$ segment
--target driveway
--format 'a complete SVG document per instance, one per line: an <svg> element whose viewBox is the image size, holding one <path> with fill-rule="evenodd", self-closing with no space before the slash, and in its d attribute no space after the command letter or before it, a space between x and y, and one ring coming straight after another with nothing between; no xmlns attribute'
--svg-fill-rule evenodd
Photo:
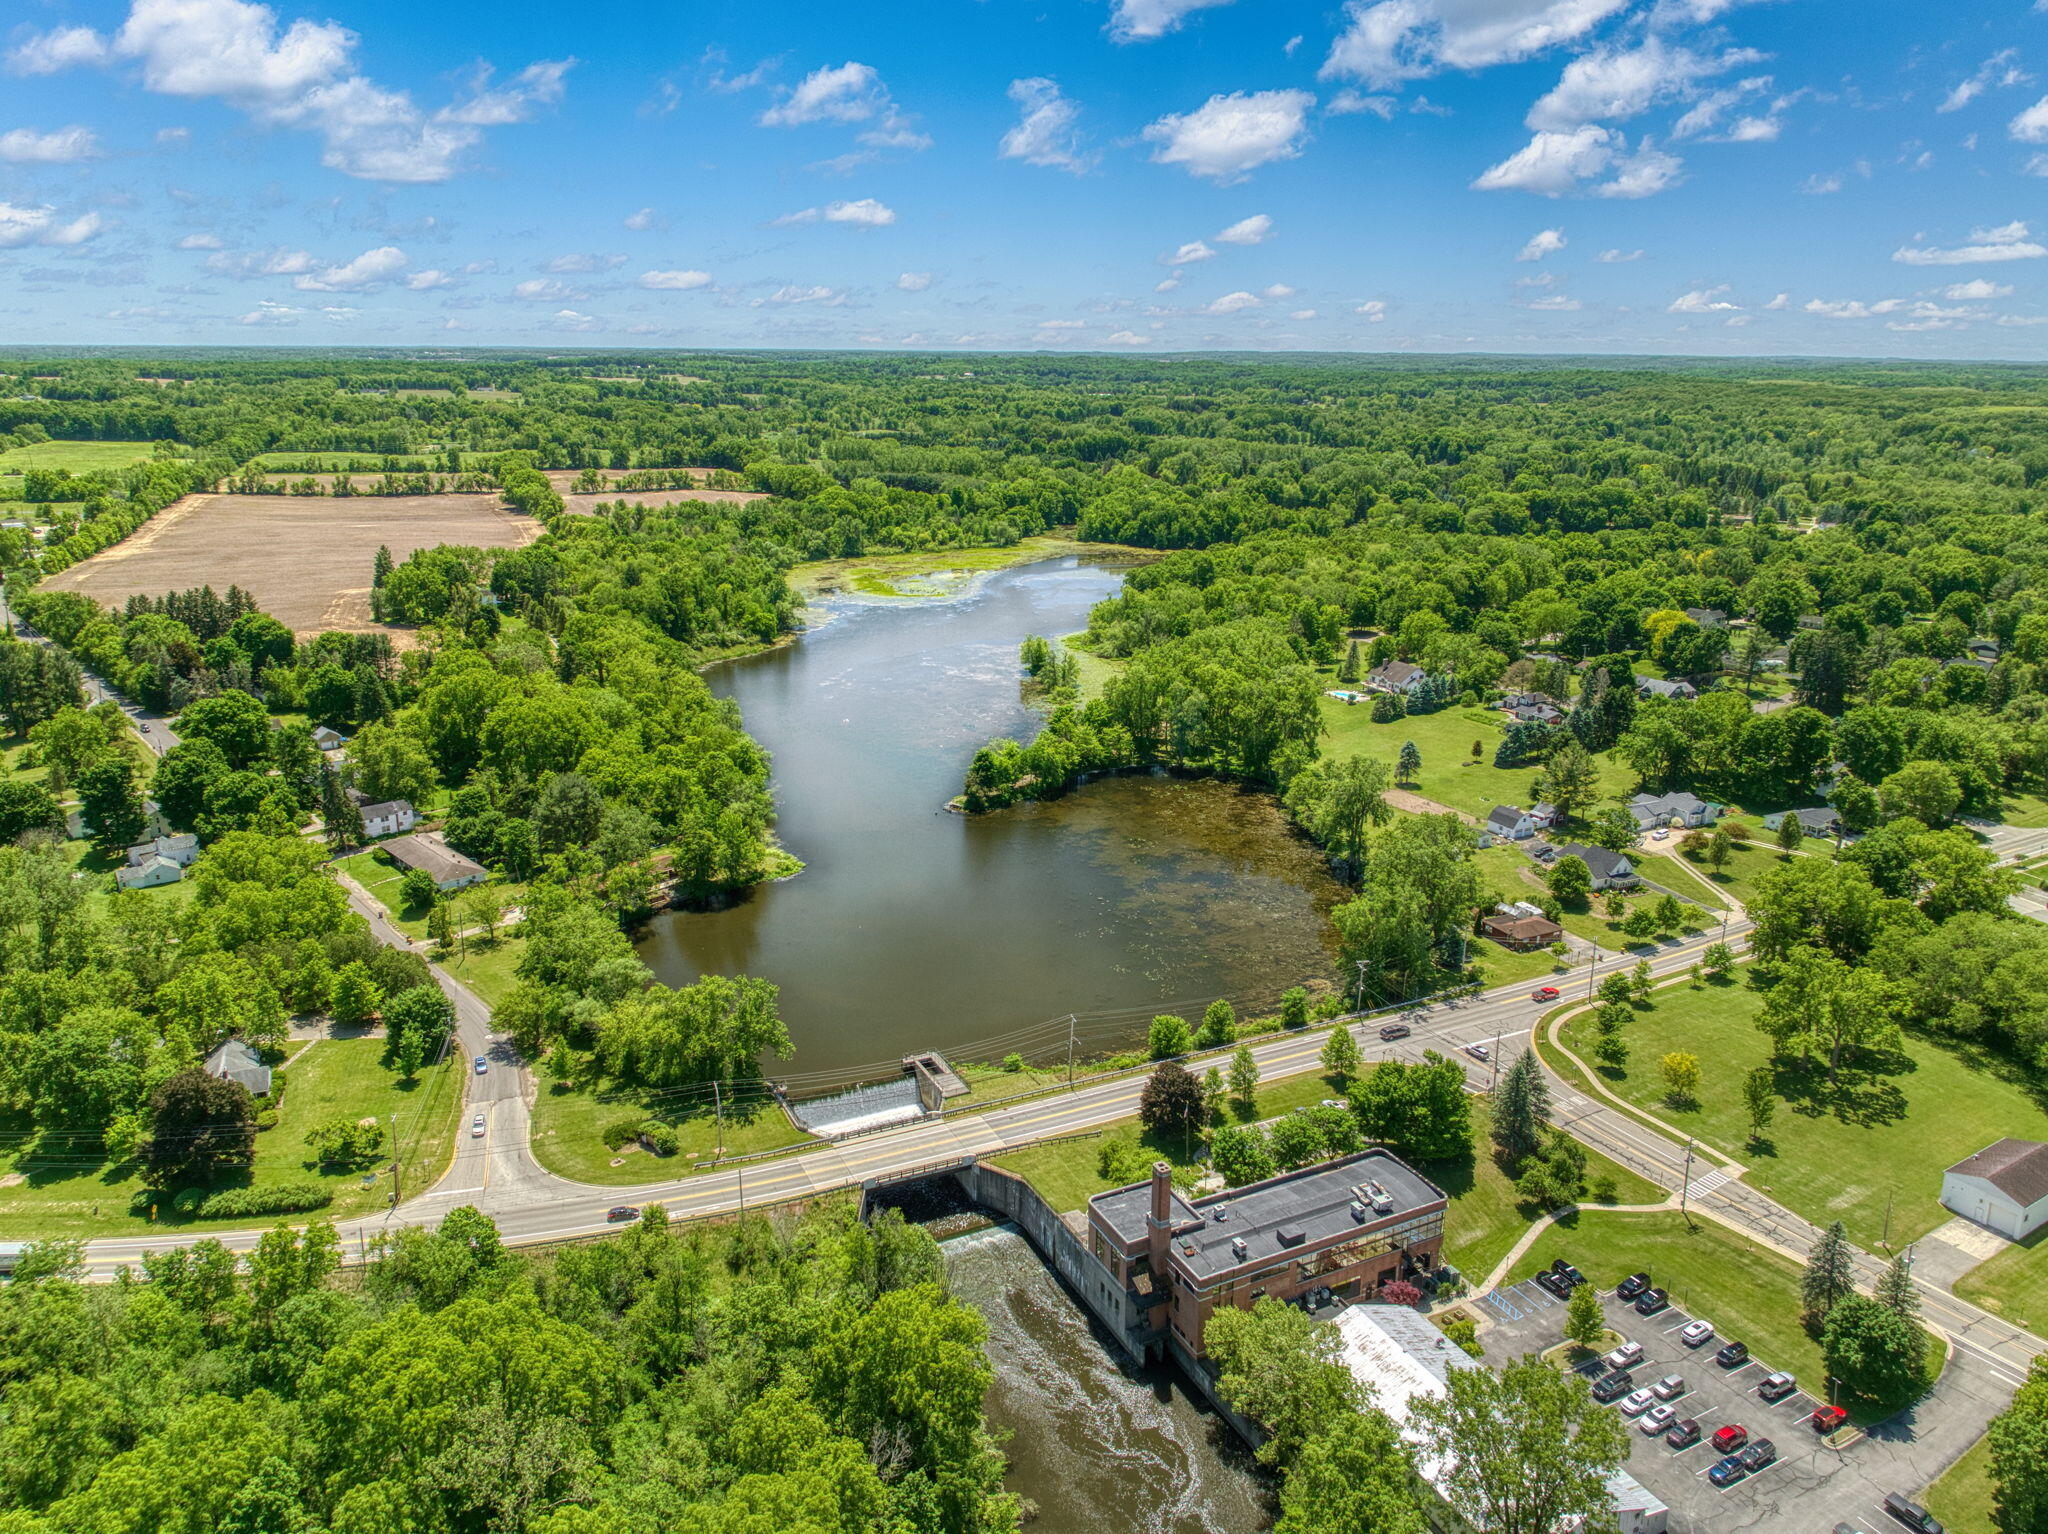
<svg viewBox="0 0 2048 1534"><path fill-rule="evenodd" d="M1777 1404L1765 1403L1755 1389L1774 1369L1768 1357L1726 1370L1715 1363L1715 1351L1729 1338L1715 1337L1694 1352L1677 1335L1695 1316L1677 1304L1649 1318L1614 1298L1611 1288L1602 1292L1610 1328L1644 1347L1644 1358L1628 1370L1637 1386L1649 1386L1668 1374L1682 1374L1687 1388L1672 1404L1702 1425L1702 1442L1682 1451L1632 1430L1627 1470L1671 1508L1671 1534L1732 1534L1757 1528L1820 1532L1843 1522L1868 1534L1895 1534L1896 1525L1879 1511L1883 1496L1894 1491L1917 1494L1974 1444L2009 1398L2010 1390L1969 1354L1956 1352L1932 1394L1917 1405L1836 1450L1818 1438L1807 1421L1818 1400L1804 1388ZM1529 1280L1466 1303L1489 1322L1479 1337L1494 1364L1551 1347L1563 1339L1564 1304ZM1708 1441L1715 1429L1730 1424L1746 1427L1751 1442L1767 1436L1778 1449L1775 1463L1724 1488L1715 1488L1705 1474L1718 1458ZM1593 1379L1606 1371L1597 1361L1582 1373ZM1620 1275L1598 1274L1610 1283Z"/></svg>

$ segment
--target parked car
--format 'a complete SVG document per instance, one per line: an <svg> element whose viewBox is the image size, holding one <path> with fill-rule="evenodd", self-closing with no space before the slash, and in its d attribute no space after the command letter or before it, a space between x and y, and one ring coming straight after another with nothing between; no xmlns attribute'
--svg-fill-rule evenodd
<svg viewBox="0 0 2048 1534"><path fill-rule="evenodd" d="M1548 1002L1557 1000L1561 995L1558 987L1546 985L1535 989L1531 995L1531 1000L1537 1002Z"/></svg>
<svg viewBox="0 0 2048 1534"><path fill-rule="evenodd" d="M478 1112L471 1121L470 1132L472 1137L483 1137L486 1132L486 1115Z"/></svg>
<svg viewBox="0 0 2048 1534"><path fill-rule="evenodd" d="M1638 1424L1640 1429L1645 1435L1654 1437L1660 1435L1669 1427L1676 1417L1676 1409L1667 1404L1656 1404L1644 1412Z"/></svg>
<svg viewBox="0 0 2048 1534"><path fill-rule="evenodd" d="M1645 1316L1656 1315L1668 1307L1669 1301L1667 1292L1660 1288L1652 1287L1639 1296L1634 1307L1639 1314Z"/></svg>
<svg viewBox="0 0 2048 1534"><path fill-rule="evenodd" d="M1631 1302L1647 1289L1651 1287L1651 1278L1647 1272L1639 1272L1624 1279L1616 1290L1616 1298L1625 1302Z"/></svg>
<svg viewBox="0 0 2048 1534"><path fill-rule="evenodd" d="M1625 1372L1613 1372L1598 1380L1591 1388L1591 1394L1595 1400L1604 1404L1613 1402L1629 1392L1633 1387L1631 1376Z"/></svg>
<svg viewBox="0 0 2048 1534"><path fill-rule="evenodd" d="M1652 1388L1659 1400L1670 1401L1686 1393L1686 1383L1683 1376L1675 1373L1665 1376L1656 1382Z"/></svg>
<svg viewBox="0 0 2048 1534"><path fill-rule="evenodd" d="M1770 1375L1758 1385L1757 1390L1760 1397L1767 1402L1775 1403L1795 1393L1797 1389L1796 1380L1790 1373L1778 1372Z"/></svg>
<svg viewBox="0 0 2048 1534"><path fill-rule="evenodd" d="M1886 1496L1882 1505L1887 1513L1895 1519L1920 1534L1944 1534L1943 1525L1923 1507L1901 1494L1894 1493Z"/></svg>
<svg viewBox="0 0 2048 1534"><path fill-rule="evenodd" d="M1648 1410L1654 1402L1654 1397L1649 1389L1639 1388L1630 1392L1620 1403L1620 1409L1625 1415L1636 1416Z"/></svg>
<svg viewBox="0 0 2048 1534"><path fill-rule="evenodd" d="M1741 1456L1746 1470L1752 1475L1774 1462L1777 1456L1774 1443L1768 1439L1758 1439L1749 1445Z"/></svg>
<svg viewBox="0 0 2048 1534"><path fill-rule="evenodd" d="M1713 1338L1715 1331L1713 1323L1703 1320L1694 1320L1686 1325L1679 1333L1680 1340L1689 1348L1698 1348Z"/></svg>
<svg viewBox="0 0 2048 1534"><path fill-rule="evenodd" d="M1604 1357L1603 1362L1610 1371L1626 1369L1639 1362L1643 1355L1643 1347L1639 1342L1629 1341L1622 1344Z"/></svg>
<svg viewBox="0 0 2048 1534"><path fill-rule="evenodd" d="M1561 1298L1567 1297L1574 1288L1586 1282L1582 1273L1573 1265L1563 1259L1557 1259L1548 1270L1538 1275L1536 1280L1539 1285Z"/></svg>
<svg viewBox="0 0 2048 1534"><path fill-rule="evenodd" d="M1464 1046L1465 1052L1479 1061L1484 1062L1490 1059L1490 1052L1487 1045L1475 1043Z"/></svg>
<svg viewBox="0 0 2048 1534"><path fill-rule="evenodd" d="M1684 1450L1699 1442L1701 1435L1701 1426L1696 1419L1685 1418L1674 1422L1666 1434L1666 1440L1674 1450Z"/></svg>
<svg viewBox="0 0 2048 1534"><path fill-rule="evenodd" d="M1826 1434L1834 1432L1846 1422L1848 1415L1846 1409L1831 1405L1823 1405L1816 1408L1811 1417L1811 1424L1817 1433Z"/></svg>
<svg viewBox="0 0 2048 1534"><path fill-rule="evenodd" d="M1749 1359L1748 1349L1743 1342L1730 1342L1722 1347L1716 1354L1716 1362L1725 1369L1732 1369L1746 1364Z"/></svg>
<svg viewBox="0 0 2048 1534"><path fill-rule="evenodd" d="M485 1056L479 1055L474 1058L474 1073L481 1076L488 1071L488 1062Z"/></svg>
<svg viewBox="0 0 2048 1534"><path fill-rule="evenodd" d="M1381 1026L1379 1030L1379 1037L1385 1041L1390 1041L1411 1037L1412 1029L1407 1023L1393 1022Z"/></svg>
<svg viewBox="0 0 2048 1534"><path fill-rule="evenodd" d="M1743 1477L1747 1472L1742 1457L1731 1454L1718 1461L1708 1472L1708 1478L1715 1487L1724 1488Z"/></svg>
<svg viewBox="0 0 2048 1534"><path fill-rule="evenodd" d="M1730 1454L1739 1450L1747 1443L1748 1437L1746 1427L1738 1424L1728 1424L1716 1430L1712 1436L1712 1446L1719 1453Z"/></svg>
<svg viewBox="0 0 2048 1534"><path fill-rule="evenodd" d="M609 1222L617 1223L637 1220L641 1214L637 1206L621 1205L609 1209L606 1217Z"/></svg>

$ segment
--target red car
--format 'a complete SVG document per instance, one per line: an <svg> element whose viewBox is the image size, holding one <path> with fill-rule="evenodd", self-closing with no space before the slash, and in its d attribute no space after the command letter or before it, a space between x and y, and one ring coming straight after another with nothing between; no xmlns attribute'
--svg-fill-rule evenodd
<svg viewBox="0 0 2048 1534"><path fill-rule="evenodd" d="M1712 1437L1712 1446L1717 1453L1726 1455L1742 1448L1748 1440L1747 1429L1741 1425L1731 1424L1716 1430Z"/></svg>
<svg viewBox="0 0 2048 1534"><path fill-rule="evenodd" d="M1823 1405L1816 1408L1811 1417L1812 1426L1817 1433L1826 1434L1834 1432L1846 1422L1848 1414L1846 1410L1837 1406Z"/></svg>
<svg viewBox="0 0 2048 1534"><path fill-rule="evenodd" d="M1548 985L1537 988L1531 995L1532 1001L1541 1002L1555 1001L1561 994L1557 987Z"/></svg>

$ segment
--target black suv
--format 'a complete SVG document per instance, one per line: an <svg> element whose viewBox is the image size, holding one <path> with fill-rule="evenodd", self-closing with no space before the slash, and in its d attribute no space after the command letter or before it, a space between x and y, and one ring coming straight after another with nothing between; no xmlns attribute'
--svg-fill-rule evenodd
<svg viewBox="0 0 2048 1534"><path fill-rule="evenodd" d="M1584 1276L1574 1265L1563 1259L1556 1259L1549 1269L1537 1275L1536 1283L1561 1299L1567 1297L1574 1288L1585 1282Z"/></svg>
<svg viewBox="0 0 2048 1534"><path fill-rule="evenodd" d="M1740 1342L1730 1342L1717 1351L1716 1362L1725 1369L1737 1368L1747 1363L1750 1356L1745 1343Z"/></svg>
<svg viewBox="0 0 2048 1534"><path fill-rule="evenodd" d="M1626 1303L1632 1301L1652 1285L1649 1273L1639 1272L1624 1279L1616 1290L1616 1298Z"/></svg>
<svg viewBox="0 0 2048 1534"><path fill-rule="evenodd" d="M1633 1390L1632 1376L1627 1371L1616 1371L1595 1382L1591 1388L1592 1397L1600 1403L1610 1403Z"/></svg>
<svg viewBox="0 0 2048 1534"><path fill-rule="evenodd" d="M1644 1291L1636 1300L1634 1307L1638 1314L1645 1316L1651 1316L1659 1313L1668 1307L1668 1294L1664 1289L1652 1287Z"/></svg>
<svg viewBox="0 0 2048 1534"><path fill-rule="evenodd" d="M1745 1470L1750 1474L1754 1474L1775 1461L1777 1456L1774 1444L1768 1439L1759 1439L1754 1441L1743 1451L1741 1456Z"/></svg>
<svg viewBox="0 0 2048 1534"><path fill-rule="evenodd" d="M1923 1507L1900 1494L1895 1493L1885 1496L1883 1507L1888 1514L1918 1534L1944 1534L1943 1525Z"/></svg>

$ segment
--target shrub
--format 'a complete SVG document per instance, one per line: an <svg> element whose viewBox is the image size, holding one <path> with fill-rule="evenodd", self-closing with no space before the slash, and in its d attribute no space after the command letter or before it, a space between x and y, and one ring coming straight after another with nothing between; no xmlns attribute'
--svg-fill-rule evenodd
<svg viewBox="0 0 2048 1534"><path fill-rule="evenodd" d="M333 1200L333 1187L316 1183L305 1182L272 1186L228 1189L203 1196L196 1212L203 1217L247 1218L308 1211L324 1207ZM181 1193L177 1202L182 1206L185 1195Z"/></svg>
<svg viewBox="0 0 2048 1534"><path fill-rule="evenodd" d="M1025 1062L1021 1054L1013 1052L1004 1057L1001 1068L1008 1073L1019 1073L1025 1068Z"/></svg>
<svg viewBox="0 0 2048 1534"><path fill-rule="evenodd" d="M615 1152L638 1138L644 1120L636 1116L614 1120L602 1129L600 1139L607 1149Z"/></svg>
<svg viewBox="0 0 2048 1534"><path fill-rule="evenodd" d="M172 1207L177 1213L188 1216L196 1214L208 1195L205 1189L191 1188L180 1191L172 1200Z"/></svg>
<svg viewBox="0 0 2048 1534"><path fill-rule="evenodd" d="M639 1131L639 1139L646 1149L659 1156L672 1156L679 1150L679 1139L673 1127L658 1120L649 1120L642 1125Z"/></svg>
<svg viewBox="0 0 2048 1534"><path fill-rule="evenodd" d="M257 1114L255 1121L255 1128L259 1132L275 1128L279 1121L279 1115L275 1110L265 1109Z"/></svg>
<svg viewBox="0 0 2048 1534"><path fill-rule="evenodd" d="M1107 1138L1103 1141L1098 1154L1098 1175L1110 1183L1121 1185L1137 1181L1144 1177L1147 1164L1144 1150L1133 1136L1125 1134Z"/></svg>
<svg viewBox="0 0 2048 1534"><path fill-rule="evenodd" d="M1379 1297L1385 1302L1390 1304L1411 1306L1420 1302L1422 1298L1422 1293L1419 1287L1412 1283L1404 1280L1396 1280L1381 1286Z"/></svg>
<svg viewBox="0 0 2048 1534"><path fill-rule="evenodd" d="M1618 1187L1615 1177L1610 1174L1604 1174L1594 1180L1591 1186L1591 1197L1595 1203L1611 1205L1618 1202Z"/></svg>

